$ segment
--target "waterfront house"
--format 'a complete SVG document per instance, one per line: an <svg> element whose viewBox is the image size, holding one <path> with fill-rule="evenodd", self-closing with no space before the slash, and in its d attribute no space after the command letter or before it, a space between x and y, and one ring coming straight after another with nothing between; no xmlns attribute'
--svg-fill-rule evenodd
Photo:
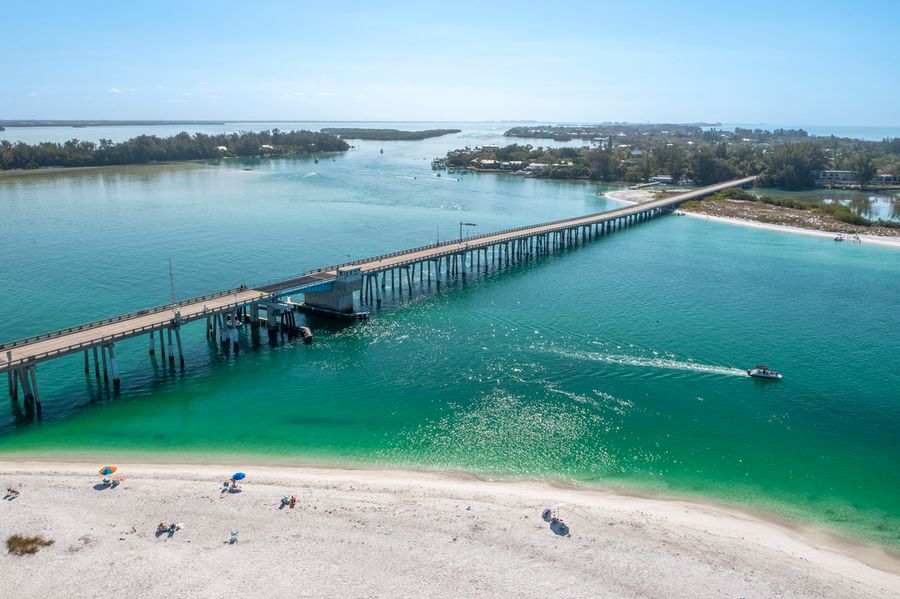
<svg viewBox="0 0 900 599"><path fill-rule="evenodd" d="M812 171L815 185L825 187L835 185L841 186L858 184L854 171L848 170L818 170ZM890 174L878 174L868 181L867 185L876 186L897 185L900 181L900 177Z"/></svg>

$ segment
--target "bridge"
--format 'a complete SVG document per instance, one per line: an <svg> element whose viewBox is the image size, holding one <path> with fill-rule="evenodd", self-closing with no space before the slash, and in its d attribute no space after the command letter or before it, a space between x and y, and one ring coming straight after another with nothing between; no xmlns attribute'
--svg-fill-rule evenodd
<svg viewBox="0 0 900 599"><path fill-rule="evenodd" d="M681 203L733 187L750 185L756 177L746 177L614 210L540 224L509 229L410 249L308 271L300 275L247 288L243 286L0 344L0 373L6 372L10 396L17 399L20 387L27 406L41 407L35 368L40 362L83 351L85 372L90 373L92 356L95 376L119 386L120 378L114 351L115 342L147 334L149 339L149 352L154 355L158 336L160 353L174 365L176 346L180 363L184 367L181 326L205 318L207 336L238 352L238 330L246 324L256 328L264 321L270 335L297 332L295 309L342 317L364 317L367 312L356 312L356 306L380 307L388 286L402 293L413 294L417 271L420 287L481 271L497 270L593 239L672 211ZM304 301L298 304L289 299L291 294L303 294Z"/></svg>

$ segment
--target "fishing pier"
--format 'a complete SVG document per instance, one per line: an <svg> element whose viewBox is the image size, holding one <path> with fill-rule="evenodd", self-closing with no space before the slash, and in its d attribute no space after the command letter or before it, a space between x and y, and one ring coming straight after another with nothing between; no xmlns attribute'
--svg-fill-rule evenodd
<svg viewBox="0 0 900 599"><path fill-rule="evenodd" d="M601 237L675 210L679 204L731 187L751 185L755 177L746 177L635 205L590 215L504 230L405 250L308 271L298 276L250 287L244 286L0 344L0 373L7 372L8 392L13 399L23 395L26 405L42 410L36 370L39 363L82 351L85 371L119 386L120 376L114 347L119 341L147 334L149 354L159 351L163 359L184 366L181 332L183 325L205 319L207 337L238 350L239 330L245 326L260 327L263 323L271 335L281 330L296 331L295 309L337 317L352 318L366 314L356 307L380 308L388 288L413 295L417 276L420 287L483 272L496 271ZM303 303L294 303L289 296L303 294Z"/></svg>

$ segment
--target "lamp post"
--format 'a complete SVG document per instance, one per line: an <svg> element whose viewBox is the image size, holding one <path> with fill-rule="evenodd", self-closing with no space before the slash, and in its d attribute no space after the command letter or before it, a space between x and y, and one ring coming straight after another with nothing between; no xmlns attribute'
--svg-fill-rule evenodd
<svg viewBox="0 0 900 599"><path fill-rule="evenodd" d="M458 224L460 225L459 240L461 241L463 237L463 227L474 227L478 226L477 224L468 222L462 222L462 221Z"/></svg>

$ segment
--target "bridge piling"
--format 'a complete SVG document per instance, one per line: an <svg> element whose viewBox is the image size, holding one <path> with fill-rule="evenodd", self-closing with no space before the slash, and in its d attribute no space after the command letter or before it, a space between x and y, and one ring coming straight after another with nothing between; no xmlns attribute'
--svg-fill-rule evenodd
<svg viewBox="0 0 900 599"><path fill-rule="evenodd" d="M106 350L105 346L101 345L100 348L100 352L102 359L102 365L103 377L104 381L108 381L109 379L108 375L107 362Z"/></svg>
<svg viewBox="0 0 900 599"><path fill-rule="evenodd" d="M90 370L89 365L89 358L88 351L86 348L83 353L84 355L84 372L88 375Z"/></svg>
<svg viewBox="0 0 900 599"><path fill-rule="evenodd" d="M98 350L96 346L91 349L93 349L94 367L95 372L95 376L99 381L100 375L100 368L99 363Z"/></svg>
<svg viewBox="0 0 900 599"><path fill-rule="evenodd" d="M32 365L29 370L30 370L34 400L36 409L39 416L42 410L40 394L39 394L37 381L36 374L36 365Z"/></svg>
<svg viewBox="0 0 900 599"><path fill-rule="evenodd" d="M115 389L118 389L120 385L120 381L116 358L114 356L113 343L111 343L107 346L107 350L109 354L110 366L111 372L113 379L113 384Z"/></svg>
<svg viewBox="0 0 900 599"><path fill-rule="evenodd" d="M180 327L175 328L175 334L176 338L179 357L180 363L181 368L183 368L185 363L183 352L182 343L180 333Z"/></svg>
<svg viewBox="0 0 900 599"><path fill-rule="evenodd" d="M151 329L149 335L149 355L155 355L155 346L154 331L155 330ZM207 330L207 338L209 335L209 330Z"/></svg>
<svg viewBox="0 0 900 599"><path fill-rule="evenodd" d="M168 358L170 365L174 365L174 361L175 359L173 343L172 328L167 326L167 340Z"/></svg>

